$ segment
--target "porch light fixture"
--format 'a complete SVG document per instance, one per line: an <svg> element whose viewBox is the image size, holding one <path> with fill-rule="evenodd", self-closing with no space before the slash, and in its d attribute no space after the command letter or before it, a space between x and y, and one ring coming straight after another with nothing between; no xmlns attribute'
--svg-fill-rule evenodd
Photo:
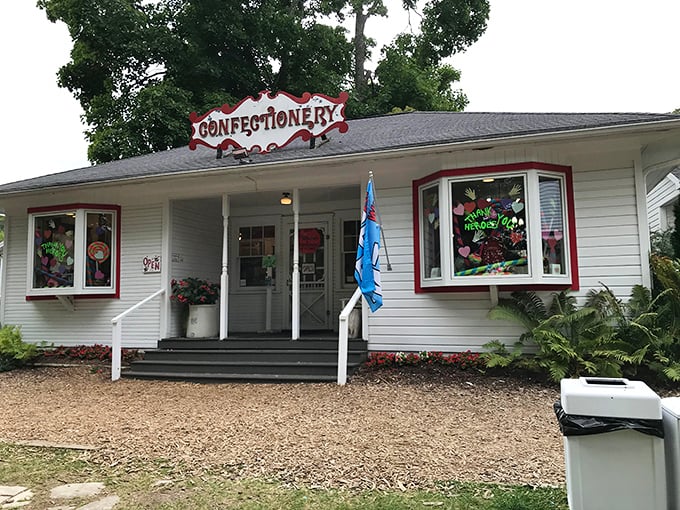
<svg viewBox="0 0 680 510"><path fill-rule="evenodd" d="M493 178L486 178L482 179L482 182L486 183L490 183L495 181L495 179Z"/></svg>
<svg viewBox="0 0 680 510"><path fill-rule="evenodd" d="M282 196L280 199L280 204L283 205L288 205L292 204L292 199L289 192L283 192Z"/></svg>

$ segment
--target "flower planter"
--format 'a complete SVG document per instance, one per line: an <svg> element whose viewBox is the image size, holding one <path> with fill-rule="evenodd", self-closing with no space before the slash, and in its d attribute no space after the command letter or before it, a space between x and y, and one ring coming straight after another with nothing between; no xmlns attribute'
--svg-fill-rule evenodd
<svg viewBox="0 0 680 510"><path fill-rule="evenodd" d="M217 337L219 330L219 304L209 304L207 305L189 305L189 313L186 336L188 338L204 338Z"/></svg>

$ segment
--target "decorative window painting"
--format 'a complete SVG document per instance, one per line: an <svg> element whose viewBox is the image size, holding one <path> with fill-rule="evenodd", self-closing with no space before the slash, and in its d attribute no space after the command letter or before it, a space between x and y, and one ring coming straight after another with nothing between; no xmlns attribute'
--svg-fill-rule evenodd
<svg viewBox="0 0 680 510"><path fill-rule="evenodd" d="M441 278L440 219L439 196L439 190L438 186L433 186L422 190L421 201L421 223L423 262L424 278Z"/></svg>
<svg viewBox="0 0 680 510"><path fill-rule="evenodd" d="M113 215L110 213L96 212L88 212L86 215L87 234L86 232L86 252L85 287L92 287L111 286L111 273L112 233Z"/></svg>
<svg viewBox="0 0 680 510"><path fill-rule="evenodd" d="M525 180L523 176L493 177L451 182L451 188L453 237L454 277L469 276L497 276L528 273L528 262Z"/></svg>
<svg viewBox="0 0 680 510"><path fill-rule="evenodd" d="M566 274L566 255L564 233L564 227L562 193L562 183L560 179L543 176L539 176L540 207L543 265L543 273L555 275Z"/></svg>
<svg viewBox="0 0 680 510"><path fill-rule="evenodd" d="M74 266L75 262L74 251L75 247L74 242L76 216L74 212L61 212L44 216L39 216L34 218L33 288L41 288L74 287Z"/></svg>

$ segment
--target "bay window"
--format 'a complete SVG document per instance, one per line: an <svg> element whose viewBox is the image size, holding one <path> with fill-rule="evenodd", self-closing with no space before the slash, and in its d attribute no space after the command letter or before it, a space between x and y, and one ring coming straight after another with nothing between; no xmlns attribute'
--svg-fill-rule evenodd
<svg viewBox="0 0 680 510"><path fill-rule="evenodd" d="M119 251L119 242L120 234L119 225L120 207L110 205L99 205L77 204L73 205L29 209L28 269L27 292L28 297L67 295L92 295L118 297Z"/></svg>
<svg viewBox="0 0 680 510"><path fill-rule="evenodd" d="M573 214L570 167L538 163L523 163L485 167L442 171L414 182L414 230L416 234L415 274L416 290L472 290L496 286L513 287L530 284L539 288L577 288L578 284Z"/></svg>

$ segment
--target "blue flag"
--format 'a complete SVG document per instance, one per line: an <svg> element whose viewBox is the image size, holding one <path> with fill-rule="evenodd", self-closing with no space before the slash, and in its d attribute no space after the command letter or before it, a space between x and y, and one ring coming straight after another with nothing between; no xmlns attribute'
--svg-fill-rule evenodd
<svg viewBox="0 0 680 510"><path fill-rule="evenodd" d="M365 205L363 211L355 265L355 278L372 312L374 312L382 306L382 294L379 259L380 241L380 226L377 222L373 186L373 182L371 178L368 182Z"/></svg>

